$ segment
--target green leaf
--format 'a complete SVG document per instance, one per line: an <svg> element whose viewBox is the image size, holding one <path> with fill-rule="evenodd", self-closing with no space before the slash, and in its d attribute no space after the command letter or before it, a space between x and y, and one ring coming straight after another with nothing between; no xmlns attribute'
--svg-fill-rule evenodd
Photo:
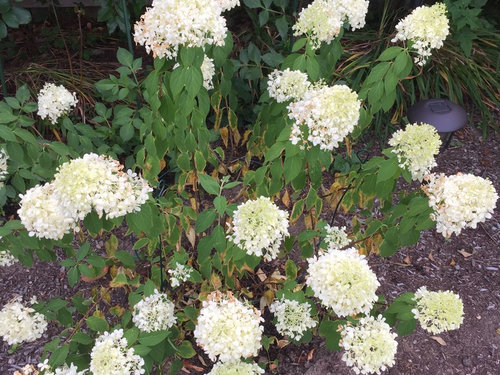
<svg viewBox="0 0 500 375"><path fill-rule="evenodd" d="M76 267L72 267L68 272L68 276L67 274L69 286L70 285L72 288L78 282L80 278L80 274L78 268Z"/></svg>
<svg viewBox="0 0 500 375"><path fill-rule="evenodd" d="M141 333L141 335L139 338L139 343L143 345L151 347L156 345L160 343L166 339L170 334L170 332L168 331L154 331L156 332L146 333Z"/></svg>
<svg viewBox="0 0 500 375"><path fill-rule="evenodd" d="M339 344L341 337L340 332L338 332L338 326L347 322L343 320L332 321L326 318L321 323L318 331L321 336L327 338L325 343L328 350L337 351L341 349Z"/></svg>
<svg viewBox="0 0 500 375"><path fill-rule="evenodd" d="M405 336L411 334L416 329L417 323L416 319L411 319L409 320L404 320L400 322L397 326L397 332L398 336Z"/></svg>
<svg viewBox="0 0 500 375"><path fill-rule="evenodd" d="M247 7L252 8L257 8L261 7L261 3L260 0L243 0L244 3Z"/></svg>
<svg viewBox="0 0 500 375"><path fill-rule="evenodd" d="M204 231L211 226L214 221L216 218L216 213L214 209L209 209L200 213L197 220L196 219L195 229L196 233L200 233Z"/></svg>
<svg viewBox="0 0 500 375"><path fill-rule="evenodd" d="M77 261L79 261L83 260L90 250L90 244L87 242L84 243L84 244L80 246L79 250L78 250L76 258L77 258Z"/></svg>
<svg viewBox="0 0 500 375"><path fill-rule="evenodd" d="M202 152L198 150L196 150L194 155L194 159L195 167L198 172L202 172L204 170L206 166L206 162L205 157L204 157Z"/></svg>
<svg viewBox="0 0 500 375"><path fill-rule="evenodd" d="M32 21L31 20L31 13L27 10L23 8L15 6L11 8L16 17L19 24L27 24Z"/></svg>
<svg viewBox="0 0 500 375"><path fill-rule="evenodd" d="M214 200L214 206L217 210L220 216L221 216L224 214L227 207L227 199L223 196L217 196Z"/></svg>
<svg viewBox="0 0 500 375"><path fill-rule="evenodd" d="M381 61L388 61L393 59L403 51L404 49L400 47L396 46L392 46L383 51L381 55L379 56L378 60Z"/></svg>
<svg viewBox="0 0 500 375"><path fill-rule="evenodd" d="M74 334L71 341L74 342L76 342L85 345L91 345L89 344L93 343L93 339L87 334L82 332L78 332Z"/></svg>
<svg viewBox="0 0 500 375"><path fill-rule="evenodd" d="M191 358L196 355L196 353L192 346L191 342L185 340L183 341L182 341L181 345L177 347L178 353L182 358Z"/></svg>
<svg viewBox="0 0 500 375"><path fill-rule="evenodd" d="M293 260L289 259L288 259L285 264L285 268L286 276L289 280L295 280L297 276L298 268Z"/></svg>
<svg viewBox="0 0 500 375"><path fill-rule="evenodd" d="M136 268L135 267L135 262L133 257L129 252L122 250L115 252L114 256L126 267L132 269Z"/></svg>
<svg viewBox="0 0 500 375"><path fill-rule="evenodd" d="M204 174L199 174L198 177L202 186L207 193L211 194L218 195L220 191L220 187L216 180L212 177L208 175Z"/></svg>
<svg viewBox="0 0 500 375"><path fill-rule="evenodd" d="M388 159L383 163L381 165L377 175L377 184L388 180L392 178L396 173L399 169L398 163L396 158L390 158L392 159Z"/></svg>
<svg viewBox="0 0 500 375"><path fill-rule="evenodd" d="M49 361L49 365L53 368L57 367L63 364L68 356L70 347L68 343L58 348L50 357Z"/></svg>
<svg viewBox="0 0 500 375"><path fill-rule="evenodd" d="M296 41L295 42L292 49L292 52L295 52L301 49L306 45L307 39L308 38L301 38Z"/></svg>
<svg viewBox="0 0 500 375"><path fill-rule="evenodd" d="M127 50L123 48L118 48L117 54L117 58L120 63L121 64L128 67L131 67L133 62L133 57L131 53Z"/></svg>
<svg viewBox="0 0 500 375"><path fill-rule="evenodd" d="M285 40L288 34L288 24L286 16L282 16L284 17L277 18L275 22L275 25L283 41L284 40Z"/></svg>
<svg viewBox="0 0 500 375"><path fill-rule="evenodd" d="M274 52L271 52L267 53L262 56L262 60L268 65L271 67L275 67L282 63L284 59L282 55L278 53Z"/></svg>
<svg viewBox="0 0 500 375"><path fill-rule="evenodd" d="M99 332L104 332L108 330L109 326L106 320L100 317L95 316L91 316L86 319L86 322L89 328L94 331Z"/></svg>

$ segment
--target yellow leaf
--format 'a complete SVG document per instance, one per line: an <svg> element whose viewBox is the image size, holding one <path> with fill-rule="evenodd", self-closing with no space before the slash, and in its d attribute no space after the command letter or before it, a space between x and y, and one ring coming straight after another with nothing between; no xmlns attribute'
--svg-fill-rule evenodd
<svg viewBox="0 0 500 375"><path fill-rule="evenodd" d="M226 127L222 127L224 128L220 128L219 132L220 130L221 137L226 148L228 145L228 134L229 136L228 128Z"/></svg>
<svg viewBox="0 0 500 375"><path fill-rule="evenodd" d="M287 189L285 187L283 195L281 199L284 205L288 208L290 208L290 199L289 194Z"/></svg>

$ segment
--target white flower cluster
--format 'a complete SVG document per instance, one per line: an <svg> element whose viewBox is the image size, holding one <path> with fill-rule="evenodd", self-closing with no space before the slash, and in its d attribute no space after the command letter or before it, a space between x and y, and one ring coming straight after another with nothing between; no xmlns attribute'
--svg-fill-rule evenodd
<svg viewBox="0 0 500 375"><path fill-rule="evenodd" d="M111 333L106 332L98 337L91 352L90 370L93 375L140 375L145 373L144 367L144 360L140 356L135 354L133 348L127 348L127 339L123 337L123 329L118 329Z"/></svg>
<svg viewBox="0 0 500 375"><path fill-rule="evenodd" d="M72 362L69 367L65 364L53 370L51 368L48 364L48 359L47 359L42 363L38 364L38 367L43 375L82 375L86 374L88 370L86 370L78 371L78 369Z"/></svg>
<svg viewBox="0 0 500 375"><path fill-rule="evenodd" d="M297 341L300 340L307 329L315 327L317 323L311 316L311 306L307 303L299 303L298 301L282 298L273 302L269 308L270 311L276 316L277 320L276 328L279 333L283 335L286 335Z"/></svg>
<svg viewBox="0 0 500 375"><path fill-rule="evenodd" d="M4 183L3 181L7 178L8 174L8 169L7 171L8 166L7 161L8 163L8 155L4 149L0 147L0 188L4 187Z"/></svg>
<svg viewBox="0 0 500 375"><path fill-rule="evenodd" d="M263 374L266 372L255 363L248 363L241 361L233 361L235 362L218 363L214 365L212 369L207 375L256 375Z"/></svg>
<svg viewBox="0 0 500 375"><path fill-rule="evenodd" d="M224 44L225 35L227 31L225 18L221 15L223 7L232 6L228 0L219 2L211 0L153 0L152 7L147 9L139 21L135 24L134 39L137 44L144 45L148 53L152 51L154 57L176 58L179 46L194 47L204 47L207 43L220 46Z"/></svg>
<svg viewBox="0 0 500 375"><path fill-rule="evenodd" d="M341 332L342 339L341 346L346 350L341 359L349 366L352 367L356 374L370 374L374 373L379 374L395 364L395 357L397 350L396 334L392 332L390 327L385 320L380 314L376 319L372 316L361 318L357 326L346 325Z"/></svg>
<svg viewBox="0 0 500 375"><path fill-rule="evenodd" d="M450 291L440 291L436 292L430 291L429 292L425 286L420 288L416 291L414 300L417 302L416 308L412 310L416 319L418 319L422 327L429 332L435 334L450 330L458 329L463 321L464 309L462 301L458 295Z"/></svg>
<svg viewBox="0 0 500 375"><path fill-rule="evenodd" d="M295 121L292 127L290 138L292 144L297 144L301 140L304 144L309 142L314 146L319 145L321 150L332 150L338 147L347 135L352 132L359 120L361 103L358 98L357 94L345 85L336 85L331 87L325 86L319 86L308 90L302 99L296 102L289 104L288 108L289 112L288 116Z"/></svg>
<svg viewBox="0 0 500 375"><path fill-rule="evenodd" d="M288 236L288 211L280 210L277 205L272 202L267 198L262 196L257 199L248 201L239 205L237 209L234 213L233 224L228 226L234 231L231 235L228 235L228 239L244 250L250 255L263 256L266 261L274 259L278 256L280 245L284 237Z"/></svg>
<svg viewBox="0 0 500 375"><path fill-rule="evenodd" d="M213 61L214 60L210 58L205 55L204 58L203 62L201 66L201 70L203 79L203 85L206 90L209 90L214 88L213 83L213 77L215 74L215 67Z"/></svg>
<svg viewBox="0 0 500 375"><path fill-rule="evenodd" d="M311 43L311 47L315 49L319 48L322 42L326 42L328 44L336 37L337 37L343 24L342 15L335 2L331 0L314 0L308 7L301 10L297 23L292 27L295 36L306 35L309 39Z"/></svg>
<svg viewBox="0 0 500 375"><path fill-rule="evenodd" d="M78 102L76 94L69 91L62 85L56 85L52 83L45 83L44 87L41 90L38 95L38 115L43 119L48 118L52 124L56 124L58 119L62 116L67 114Z"/></svg>
<svg viewBox="0 0 500 375"><path fill-rule="evenodd" d="M37 236L38 238L59 239L76 227L75 212L64 209L57 198L54 193L54 186L51 184L38 185L30 189L24 194L20 194L21 199L18 214L22 223L28 231L30 236Z"/></svg>
<svg viewBox="0 0 500 375"><path fill-rule="evenodd" d="M260 324L263 320L259 311L251 306L234 298L230 292L223 294L219 292L213 292L203 304L194 332L194 336L198 345L202 348L212 361L216 361L217 356L221 362L230 362L257 355L261 345L261 340L263 328Z"/></svg>
<svg viewBox="0 0 500 375"><path fill-rule="evenodd" d="M21 298L18 297L6 304L0 311L0 336L10 345L18 344L24 342L30 342L34 341L42 336L46 329L48 324L44 315L36 312L33 308L24 306L21 302Z"/></svg>
<svg viewBox="0 0 500 375"><path fill-rule="evenodd" d="M340 249L350 244L351 241L348 236L346 232L346 227L344 226L340 227L327 225L325 227L326 232L325 241L329 249Z"/></svg>
<svg viewBox="0 0 500 375"><path fill-rule="evenodd" d="M428 124L423 123L407 125L405 129L401 129L394 133L389 141L389 145L395 148L391 151L396 154L401 168L405 168L409 170L414 180L422 181L425 175L429 173L432 168L436 166L435 155L439 154L439 149L442 143L436 128Z"/></svg>
<svg viewBox="0 0 500 375"><path fill-rule="evenodd" d="M192 268L188 266L180 264L181 263L176 263L175 268L171 269L168 270L168 272L171 276L170 281L173 288L180 286L181 283L186 282L189 278L192 272Z"/></svg>
<svg viewBox="0 0 500 375"><path fill-rule="evenodd" d="M483 222L491 217L496 205L498 195L493 185L490 180L470 174L465 174L460 173L450 176L446 176L443 174L431 174L426 177L428 184L421 187L429 197L429 205L435 212L430 216L436 223L436 228L437 232L442 233L444 237L450 237L454 232L457 236L465 227L470 227L475 229L478 223Z"/></svg>
<svg viewBox="0 0 500 375"><path fill-rule="evenodd" d="M418 56L414 60L418 65L423 66L431 55L431 49L440 49L449 33L449 21L446 15L447 7L442 3L438 3L431 6L421 6L416 8L405 18L396 25L397 34L392 40L392 42L409 40L413 43L412 48L416 50Z"/></svg>
<svg viewBox="0 0 500 375"><path fill-rule="evenodd" d="M176 318L174 314L175 304L169 300L167 294L158 292L156 289L151 296L145 297L134 306L133 311L133 322L141 331L150 332L168 329L176 323Z"/></svg>
<svg viewBox="0 0 500 375"><path fill-rule="evenodd" d="M294 35L305 35L309 38L314 49L320 48L321 42L330 43L339 33L345 21L348 21L351 26L352 30L362 28L365 24L365 19L368 9L369 1L365 0L315 0L306 8L302 9L297 22L293 27Z"/></svg>
<svg viewBox="0 0 500 375"><path fill-rule="evenodd" d="M20 209L18 213L23 224L30 233L40 238L60 239L68 232L76 227L77 221L83 219L93 208L101 218L104 212L108 218L119 217L131 212L139 211L141 206L148 198L148 194L152 189L145 180L138 176L130 170L123 172L123 166L111 158L90 153L82 157L63 164L58 169L53 182L43 185L38 185L21 195Z"/></svg>
<svg viewBox="0 0 500 375"><path fill-rule="evenodd" d="M316 297L320 299L321 303L326 306L332 308L337 316L345 316L362 313L367 314L370 310L377 299L376 290L380 285L374 272L370 269L365 257L359 254L356 249L350 248L346 250L340 250L332 249L328 252L323 254L319 258L315 257L308 259L309 264L308 271L309 276L306 282L312 289Z"/></svg>
<svg viewBox="0 0 500 375"><path fill-rule="evenodd" d="M1 252L0 250L0 266L2 266L7 267L12 265L18 261L10 252L6 250L2 250Z"/></svg>
<svg viewBox="0 0 500 375"><path fill-rule="evenodd" d="M285 71L275 70L269 74L267 85L268 87L269 96L275 99L279 103L291 100L301 100L310 87L307 74L297 70L291 71L288 67Z"/></svg>
<svg viewBox="0 0 500 375"><path fill-rule="evenodd" d="M220 6L222 10L222 11L226 11L232 9L232 8L240 5L240 1L238 0L215 0Z"/></svg>

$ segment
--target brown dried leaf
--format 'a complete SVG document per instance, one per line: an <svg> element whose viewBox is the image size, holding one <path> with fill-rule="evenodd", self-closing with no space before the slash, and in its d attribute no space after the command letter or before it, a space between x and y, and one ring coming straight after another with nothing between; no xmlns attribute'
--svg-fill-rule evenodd
<svg viewBox="0 0 500 375"><path fill-rule="evenodd" d="M447 345L446 343L441 337L437 336L431 336L430 338L434 340L440 344L441 346L445 346Z"/></svg>
<svg viewBox="0 0 500 375"><path fill-rule="evenodd" d="M267 278L266 274L263 272L261 268L260 267L257 271L256 275L257 275L261 282L264 282Z"/></svg>
<svg viewBox="0 0 500 375"><path fill-rule="evenodd" d="M457 251L465 258L467 258L473 255L473 253L469 253L462 249Z"/></svg>
<svg viewBox="0 0 500 375"><path fill-rule="evenodd" d="M432 252L430 252L428 256L429 260L433 262L435 262L435 260L432 254Z"/></svg>
<svg viewBox="0 0 500 375"><path fill-rule="evenodd" d="M196 235L195 230L192 226L190 226L186 234L187 237L192 247L194 248L196 239Z"/></svg>
<svg viewBox="0 0 500 375"><path fill-rule="evenodd" d="M500 328L497 328L496 331L496 333L500 335Z"/></svg>
<svg viewBox="0 0 500 375"><path fill-rule="evenodd" d="M204 368L197 366L193 364L186 360L184 360L184 368L189 369L191 369L197 372L201 372L204 371Z"/></svg>
<svg viewBox="0 0 500 375"><path fill-rule="evenodd" d="M456 262L452 256L452 258L450 262L450 266L454 267L456 264Z"/></svg>
<svg viewBox="0 0 500 375"><path fill-rule="evenodd" d="M313 358L314 353L315 349L313 349L315 348L311 349L309 353L308 352L307 361L311 361Z"/></svg>
<svg viewBox="0 0 500 375"><path fill-rule="evenodd" d="M411 261L409 255L407 255L403 260L404 263L408 265L412 264L411 263Z"/></svg>
<svg viewBox="0 0 500 375"><path fill-rule="evenodd" d="M277 343L278 347L281 348L282 348L288 345L289 343L289 341L284 339L280 340L278 340Z"/></svg>
<svg viewBox="0 0 500 375"><path fill-rule="evenodd" d="M290 199L289 194L287 189L285 189L283 195L281 199L284 205L288 208L290 208Z"/></svg>

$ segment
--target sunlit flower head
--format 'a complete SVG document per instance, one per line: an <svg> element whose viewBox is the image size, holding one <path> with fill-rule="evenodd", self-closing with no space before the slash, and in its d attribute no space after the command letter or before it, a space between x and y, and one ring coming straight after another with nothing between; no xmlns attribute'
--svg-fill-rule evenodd
<svg viewBox="0 0 500 375"><path fill-rule="evenodd" d="M160 293L156 289L151 296L145 297L136 304L133 308L133 322L141 331L150 332L162 330L167 330L176 323L176 319L174 312L175 304L168 299L168 294Z"/></svg>
<svg viewBox="0 0 500 375"><path fill-rule="evenodd" d="M126 215L131 212L139 211L142 204L146 202L152 189L146 181L130 170L124 172L123 167L119 162L109 157L90 153L80 158L72 160L60 166L53 182L55 192L62 205L69 211L76 211L79 219L83 219L93 208L101 218L104 212L107 218L113 218Z"/></svg>
<svg viewBox="0 0 500 375"><path fill-rule="evenodd" d="M414 180L422 181L425 175L429 173L432 168L436 166L435 156L439 153L439 149L442 143L435 127L428 124L423 123L421 124L415 124L407 125L404 130L402 129L394 133L389 141L389 145L395 148L391 151L396 154L401 168L405 168L409 170Z"/></svg>
<svg viewBox="0 0 500 375"><path fill-rule="evenodd" d="M203 47L207 44L223 46L227 30L225 18L220 14L223 10L220 6L229 7L234 1L225 0L220 2L211 0L153 0L152 7L148 8L135 25L134 34L134 39L137 44L144 45L148 53L152 52L154 57L165 57L169 59L176 58L180 46L193 47Z"/></svg>
<svg viewBox="0 0 500 375"><path fill-rule="evenodd" d="M425 178L429 184L421 186L429 198L429 206L435 210L431 217L436 223L436 228L437 232L442 233L444 237L451 237L452 234L460 234L461 230L468 227L476 228L477 224L483 222L487 219L491 218L497 202L498 195L491 181L471 174L465 174L460 173L450 176L446 176L443 174L431 174Z"/></svg>
<svg viewBox="0 0 500 375"><path fill-rule="evenodd" d="M301 142L301 146L306 145L308 142L314 146L319 145L321 150L332 150L338 147L345 137L353 131L359 120L361 103L358 98L357 94L348 87L344 85L329 86L318 86L307 91L303 98L288 105L289 117L294 120L290 137L292 144L296 144Z"/></svg>
<svg viewBox="0 0 500 375"><path fill-rule="evenodd" d="M174 268L168 270L168 272L171 276L170 281L172 287L174 288L180 286L182 283L187 281L191 275L193 269L188 266L182 264L176 263Z"/></svg>
<svg viewBox="0 0 500 375"><path fill-rule="evenodd" d="M221 362L215 364L212 369L207 375L256 375L263 374L266 372L255 363L248 363L241 361L230 361L232 362L219 363Z"/></svg>
<svg viewBox="0 0 500 375"><path fill-rule="evenodd" d="M309 258L308 276L307 285L311 287L315 295L323 305L332 309L337 316L345 316L362 313L368 313L377 299L376 290L380 285L375 274L370 268L364 256L359 254L356 249L350 248L346 250L332 249L318 257Z"/></svg>
<svg viewBox="0 0 500 375"><path fill-rule="evenodd" d="M306 93L310 86L307 74L297 70L292 71L288 68L283 71L275 70L269 74L269 78L267 83L268 87L269 96L275 99L279 103L291 100L300 100Z"/></svg>
<svg viewBox="0 0 500 375"><path fill-rule="evenodd" d="M106 332L98 337L91 352L90 370L93 375L141 375L145 373L144 364L144 360L138 355L136 355L133 348L127 348L128 343L126 338L123 335L123 329L118 329L111 333Z"/></svg>
<svg viewBox="0 0 500 375"><path fill-rule="evenodd" d="M201 70L203 78L203 85L206 90L209 90L214 88L213 83L213 78L215 74L215 67L213 61L213 59L209 58L205 55L204 58L203 62L201 66Z"/></svg>
<svg viewBox="0 0 500 375"><path fill-rule="evenodd" d="M79 370L72 362L68 368L68 364L63 364L62 366L52 369L48 364L48 358L43 363L37 364L40 371L40 375L82 375L86 374L88 370L77 371Z"/></svg>
<svg viewBox="0 0 500 375"><path fill-rule="evenodd" d="M68 207L63 207L60 201L55 197L53 184L47 184L43 185L38 185L30 189L23 194L20 194L20 207L17 212L22 223L28 231L30 236L35 236L39 238L44 238L57 240L61 238L66 234L71 232L76 226L76 211Z"/></svg>
<svg viewBox="0 0 500 375"><path fill-rule="evenodd" d="M395 364L395 357L397 350L396 334L392 332L390 327L385 320L380 314L376 319L372 316L361 318L357 326L346 325L341 332L341 345L345 351L341 359L351 367L356 374L379 374Z"/></svg>
<svg viewBox="0 0 500 375"><path fill-rule="evenodd" d="M421 6L416 8L405 18L396 25L396 29L397 33L392 42L408 40L412 42L412 48L417 51L417 56L414 61L419 65L424 65L432 53L432 49L438 49L442 47L445 40L449 33L449 21L446 15L447 9L445 4L438 3L431 6Z"/></svg>
<svg viewBox="0 0 500 375"><path fill-rule="evenodd" d="M76 106L77 102L76 94L69 91L62 85L56 85L52 83L45 83L38 95L38 115L43 119L48 118L54 125L60 117L68 114L71 109Z"/></svg>
<svg viewBox="0 0 500 375"><path fill-rule="evenodd" d="M458 329L463 322L464 310L463 302L458 295L450 291L438 291L436 292L430 291L424 286L417 290L415 294L416 308L412 310L416 318L420 323L423 329L433 334L438 334L442 332L451 330Z"/></svg>
<svg viewBox="0 0 500 375"><path fill-rule="evenodd" d="M244 250L250 255L263 256L265 260L271 260L276 258L279 253L279 248L284 237L288 236L288 213L281 209L268 198L262 196L255 200L248 200L247 202L240 204L234 214L233 222L230 228L233 233L227 236L231 241Z"/></svg>
<svg viewBox="0 0 500 375"><path fill-rule="evenodd" d="M23 342L31 342L36 340L41 337L46 330L48 324L44 315L36 312L33 308L24 306L21 302L21 298L19 297L6 304L0 311L0 336L10 345L19 344Z"/></svg>
<svg viewBox="0 0 500 375"><path fill-rule="evenodd" d="M202 348L212 361L216 361L217 357L221 362L235 361L257 355L260 348L263 328L260 324L263 320L259 311L250 305L242 302L233 297L231 293L223 294L219 292L213 292L203 304L194 333L197 344Z"/></svg>
<svg viewBox="0 0 500 375"><path fill-rule="evenodd" d="M311 316L311 306L307 303L299 303L298 301L282 298L273 302L269 308L276 318L277 319L276 328L279 333L283 335L288 336L295 340L300 340L305 332L309 329L314 327L318 324Z"/></svg>

